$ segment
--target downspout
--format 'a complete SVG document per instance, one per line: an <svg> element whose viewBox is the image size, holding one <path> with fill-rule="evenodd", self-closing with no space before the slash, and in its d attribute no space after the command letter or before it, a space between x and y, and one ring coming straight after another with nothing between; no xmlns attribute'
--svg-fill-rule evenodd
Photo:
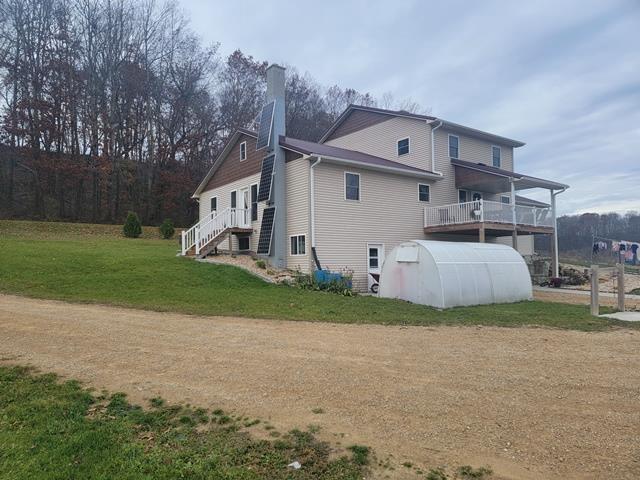
<svg viewBox="0 0 640 480"><path fill-rule="evenodd" d="M436 171L435 166L435 132L438 128L442 127L443 123L441 120L438 125L434 127L431 127L431 162L432 164L431 171L441 176L443 176L443 172ZM427 125L431 125L431 124L427 122Z"/></svg>
<svg viewBox="0 0 640 480"><path fill-rule="evenodd" d="M315 183L314 168L321 163L322 157L318 156L316 161L311 165L310 170L310 202L311 244L311 248L314 261L318 270L322 269L316 253L316 245L315 222Z"/></svg>
<svg viewBox="0 0 640 480"><path fill-rule="evenodd" d="M566 191L566 187L554 193L553 189L550 189L551 199L551 204L553 223L553 247L554 252L553 271L553 277L555 278L559 277L559 261L558 238L557 225L556 202L556 196Z"/></svg>

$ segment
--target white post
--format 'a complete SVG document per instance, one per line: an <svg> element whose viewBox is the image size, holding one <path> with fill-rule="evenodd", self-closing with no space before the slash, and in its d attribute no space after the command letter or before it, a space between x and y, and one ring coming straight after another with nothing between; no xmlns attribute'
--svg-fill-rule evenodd
<svg viewBox="0 0 640 480"><path fill-rule="evenodd" d="M622 263L617 265L617 284L618 288L617 297L618 310L624 313L625 309L625 291L624 264Z"/></svg>
<svg viewBox="0 0 640 480"><path fill-rule="evenodd" d="M514 228L517 222L516 207L515 188L515 184L513 180L514 179L510 179L510 184L511 190L510 195L510 199L512 211L512 222L514 226Z"/></svg>
<svg viewBox="0 0 640 480"><path fill-rule="evenodd" d="M480 221L483 222L484 222L484 203L482 198L480 198L480 206L481 216Z"/></svg>
<svg viewBox="0 0 640 480"><path fill-rule="evenodd" d="M553 227L552 240L553 244L552 248L553 252L553 276L558 278L559 274L559 262L558 239L557 227L556 206L556 193L555 195L552 189L550 191L551 199L551 203L552 219Z"/></svg>
<svg viewBox="0 0 640 480"><path fill-rule="evenodd" d="M181 252L182 256L185 256L186 254L186 234L185 230L182 230L181 235Z"/></svg>
<svg viewBox="0 0 640 480"><path fill-rule="evenodd" d="M592 265L591 268L591 314L595 316L599 316L599 269L598 265Z"/></svg>
<svg viewBox="0 0 640 480"><path fill-rule="evenodd" d="M195 236L195 254L199 256L200 250L200 226L196 225L194 234Z"/></svg>

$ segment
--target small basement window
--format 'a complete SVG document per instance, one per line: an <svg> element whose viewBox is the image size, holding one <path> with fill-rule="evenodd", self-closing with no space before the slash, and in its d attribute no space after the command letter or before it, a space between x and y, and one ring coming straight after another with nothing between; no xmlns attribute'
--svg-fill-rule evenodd
<svg viewBox="0 0 640 480"><path fill-rule="evenodd" d="M250 249L250 238L245 236L246 237L238 237L238 249L241 251L246 251Z"/></svg>
<svg viewBox="0 0 640 480"><path fill-rule="evenodd" d="M359 201L360 199L360 175L356 173L345 172L345 199Z"/></svg>
<svg viewBox="0 0 640 480"><path fill-rule="evenodd" d="M240 161L242 161L246 160L247 154L247 146L246 141L240 144Z"/></svg>
<svg viewBox="0 0 640 480"><path fill-rule="evenodd" d="M410 142L409 138L405 138L397 141L397 152L398 156L407 155L410 151Z"/></svg>
<svg viewBox="0 0 640 480"><path fill-rule="evenodd" d="M293 257L293 255L306 255L306 240L305 235L295 235L290 237L290 253Z"/></svg>
<svg viewBox="0 0 640 480"><path fill-rule="evenodd" d="M459 137L458 137L454 135L449 135L448 139L449 145L449 154L450 158L457 159L459 158Z"/></svg>
<svg viewBox="0 0 640 480"><path fill-rule="evenodd" d="M429 202L430 200L430 186L427 184L418 184L419 196L419 201L424 202Z"/></svg>

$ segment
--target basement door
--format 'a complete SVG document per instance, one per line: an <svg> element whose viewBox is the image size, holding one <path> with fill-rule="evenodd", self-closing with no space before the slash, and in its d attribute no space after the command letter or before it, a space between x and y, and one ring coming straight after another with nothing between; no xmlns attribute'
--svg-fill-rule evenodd
<svg viewBox="0 0 640 480"><path fill-rule="evenodd" d="M368 291L371 293L378 294L378 286L382 265L384 261L384 244L370 243L367 246L367 273Z"/></svg>

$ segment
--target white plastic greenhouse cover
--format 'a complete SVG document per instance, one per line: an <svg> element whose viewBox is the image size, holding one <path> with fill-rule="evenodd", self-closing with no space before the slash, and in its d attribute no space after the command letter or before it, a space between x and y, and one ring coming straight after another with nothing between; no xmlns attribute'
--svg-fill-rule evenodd
<svg viewBox="0 0 640 480"><path fill-rule="evenodd" d="M510 246L499 244L416 240L403 243L392 250L383 264L379 284L379 295L383 297L403 299L412 302L442 308L458 306L499 303L508 303L532 299L532 285L528 269L521 255Z"/></svg>

